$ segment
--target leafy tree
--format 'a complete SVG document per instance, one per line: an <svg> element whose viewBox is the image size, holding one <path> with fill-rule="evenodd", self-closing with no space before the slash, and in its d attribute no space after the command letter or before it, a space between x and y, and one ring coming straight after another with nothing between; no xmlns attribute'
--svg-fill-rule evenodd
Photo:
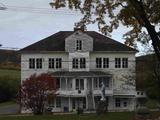
<svg viewBox="0 0 160 120"><path fill-rule="evenodd" d="M30 77L23 81L22 82L19 93L19 100L21 107L24 107L21 109L26 109L33 110L31 111L35 114L42 114L44 112L45 104L47 100L47 98L51 96L52 94L53 98L55 96L56 88L56 82L54 78L49 74L48 73L44 73L37 76L36 74L31 75Z"/></svg>
<svg viewBox="0 0 160 120"><path fill-rule="evenodd" d="M151 40L152 42L153 47L159 61L160 61L160 37L156 31L155 28L160 22L160 0L83 0L56 0L50 3L51 6L56 8L57 9L59 8L68 6L69 9L75 9L80 10L83 15L84 13L84 17L77 23L76 24L77 27L86 27L87 24L93 23L97 22L100 31L105 34L108 35L115 29L117 29L121 24L130 28L128 32L124 34L124 38L126 39L125 44L129 45L127 46L132 46L138 41L145 43ZM110 19L105 19L108 18ZM145 28L146 30L143 29Z"/></svg>

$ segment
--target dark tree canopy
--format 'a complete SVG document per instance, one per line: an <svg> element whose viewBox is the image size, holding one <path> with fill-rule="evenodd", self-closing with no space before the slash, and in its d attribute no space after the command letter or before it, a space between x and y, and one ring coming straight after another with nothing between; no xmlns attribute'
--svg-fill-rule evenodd
<svg viewBox="0 0 160 120"><path fill-rule="evenodd" d="M44 73L39 75L34 74L30 76L30 77L23 81L22 80L21 87L19 93L19 101L21 106L26 109L33 110L31 111L35 114L42 114L44 110L46 101L47 101L48 97L53 96L53 97L55 96L56 88L56 81L50 74Z"/></svg>
<svg viewBox="0 0 160 120"><path fill-rule="evenodd" d="M50 5L57 9L63 7L67 7L74 10L75 9L80 10L83 15L84 15L82 19L78 22L76 24L77 27L85 27L86 29L86 25L92 23L98 23L98 27L101 32L107 35L109 35L113 30L118 28L121 24L130 28L130 30L122 36L126 39L125 44L129 46L133 46L137 41L139 41L143 43L146 43L151 40L154 49L159 61L160 61L160 38L156 30L155 31L155 26L158 26L160 23L160 0L56 0L50 3ZM109 20L107 19L105 18L109 18Z"/></svg>

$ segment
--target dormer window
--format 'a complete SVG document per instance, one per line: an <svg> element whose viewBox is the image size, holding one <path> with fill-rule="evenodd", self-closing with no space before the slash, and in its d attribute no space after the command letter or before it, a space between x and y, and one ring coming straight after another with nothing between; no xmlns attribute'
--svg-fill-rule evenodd
<svg viewBox="0 0 160 120"><path fill-rule="evenodd" d="M77 40L76 43L76 50L82 50L82 40Z"/></svg>

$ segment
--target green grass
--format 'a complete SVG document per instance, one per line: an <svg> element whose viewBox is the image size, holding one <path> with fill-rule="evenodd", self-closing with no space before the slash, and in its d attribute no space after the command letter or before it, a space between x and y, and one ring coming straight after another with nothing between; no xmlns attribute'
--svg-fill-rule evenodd
<svg viewBox="0 0 160 120"><path fill-rule="evenodd" d="M9 101L1 103L0 102L0 107L14 105L12 104L16 104L16 102L15 101Z"/></svg>
<svg viewBox="0 0 160 120"><path fill-rule="evenodd" d="M20 71L18 70L10 70L4 69L0 69L0 78L6 78L4 77L8 78L20 80Z"/></svg>
<svg viewBox="0 0 160 120"><path fill-rule="evenodd" d="M79 115L75 114L67 115L51 115L35 116L0 116L0 120L133 120L134 113L126 112L117 112L113 113L108 113L104 115L97 116L96 114L87 114Z"/></svg>

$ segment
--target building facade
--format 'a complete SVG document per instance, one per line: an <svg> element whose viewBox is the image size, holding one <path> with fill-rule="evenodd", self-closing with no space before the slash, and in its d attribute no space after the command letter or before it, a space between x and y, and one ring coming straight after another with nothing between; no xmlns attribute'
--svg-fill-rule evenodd
<svg viewBox="0 0 160 120"><path fill-rule="evenodd" d="M95 110L101 97L101 83L103 82L105 86L106 103L107 103L109 111L133 111L135 108L136 88L135 87L135 56L136 50L129 47L112 39L93 31L83 31L79 29L75 31L61 31L51 36L29 46L22 49L21 52L21 80L24 80L34 73L39 74L48 72L54 76L57 80L57 97L51 102L47 104L54 109L51 110L54 112L65 112L74 111L78 108L82 108L86 111Z"/></svg>

